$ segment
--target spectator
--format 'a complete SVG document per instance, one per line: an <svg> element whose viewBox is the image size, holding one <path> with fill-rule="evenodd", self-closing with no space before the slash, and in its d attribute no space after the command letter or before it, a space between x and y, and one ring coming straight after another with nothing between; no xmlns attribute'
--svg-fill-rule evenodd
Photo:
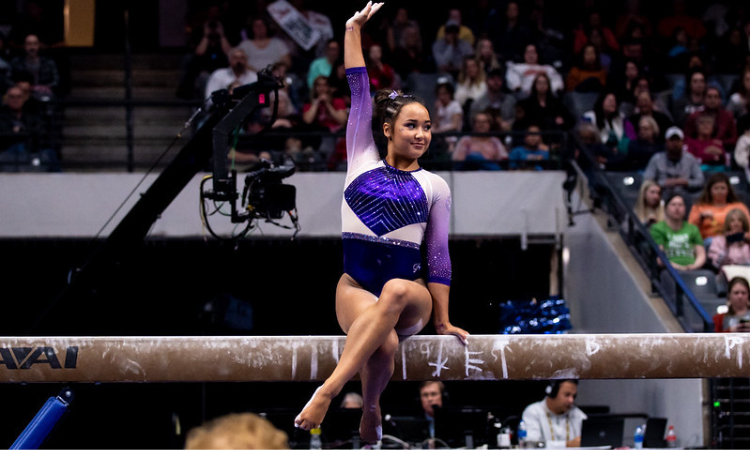
<svg viewBox="0 0 750 450"><path fill-rule="evenodd" d="M654 155L664 150L664 144L659 142L658 139L660 132L659 126L653 118L649 116L642 116L637 123L638 127L637 138L629 142L627 152L625 157L626 161L625 165L628 170L643 170Z"/></svg>
<svg viewBox="0 0 750 450"><path fill-rule="evenodd" d="M615 73L608 76L609 85L608 88L616 93L621 102L626 105L633 105L636 103L635 90L637 89L639 80L644 76L638 64L632 60L626 60L621 72ZM625 113L629 112L626 109Z"/></svg>
<svg viewBox="0 0 750 450"><path fill-rule="evenodd" d="M588 39L588 44L595 46L599 55L600 60L603 68L607 73L607 74L611 73L612 61L612 56L614 53L605 46L604 39L600 30L596 29L590 32Z"/></svg>
<svg viewBox="0 0 750 450"><path fill-rule="evenodd" d="M346 409L361 409L363 406L363 399L361 395L355 392L349 392L345 394L340 407Z"/></svg>
<svg viewBox="0 0 750 450"><path fill-rule="evenodd" d="M750 225L747 217L742 210L734 208L727 213L723 229L723 233L715 236L712 240L708 248L708 257L714 269L721 273L722 266L727 265L750 265L750 234Z"/></svg>
<svg viewBox="0 0 750 450"><path fill-rule="evenodd" d="M569 70L566 81L566 90L569 92L575 91L580 92L598 92L602 90L607 82L607 75L606 71L602 66L597 48L592 44L587 44L582 51L578 62Z"/></svg>
<svg viewBox="0 0 750 450"><path fill-rule="evenodd" d="M500 69L500 71L503 67L498 58L493 45L492 40L486 37L479 37L476 42L475 55L486 75L489 75L492 71Z"/></svg>
<svg viewBox="0 0 750 450"><path fill-rule="evenodd" d="M310 50L306 51L290 38L288 39L287 44L289 46L293 59L298 58L301 69L307 67L316 58L325 57L328 52L328 44L334 37L333 27L328 16L319 12L309 8L309 0L289 0L293 7L306 19L308 24L318 33L319 39ZM288 37L287 33L281 33L281 37Z"/></svg>
<svg viewBox="0 0 750 450"><path fill-rule="evenodd" d="M291 66L284 62L276 62L271 69L271 74L278 79L283 81L283 85L282 90L286 91L291 102L296 110L301 110L304 101L302 99L307 93L306 81L298 75L290 71Z"/></svg>
<svg viewBox="0 0 750 450"><path fill-rule="evenodd" d="M511 91L519 93L525 96L531 94L533 82L539 74L545 74L550 82L550 89L554 95L559 95L564 89L564 84L563 79L559 72L552 66L540 63L536 45L534 44L527 44L525 50L522 63L507 62L506 85Z"/></svg>
<svg viewBox="0 0 750 450"><path fill-rule="evenodd" d="M706 73L700 68L689 71L685 78L686 88L684 95L678 98L674 98L672 110L672 116L676 124L681 127L684 126L688 117L695 112L700 110L704 104L704 99L706 92Z"/></svg>
<svg viewBox="0 0 750 450"><path fill-rule="evenodd" d="M546 395L543 400L528 405L523 411L522 419L527 428L527 440L531 442L543 442L546 448L581 447L581 430L583 421L588 417L574 404L577 394L578 380L570 379L568 380L552 380L545 390Z"/></svg>
<svg viewBox="0 0 750 450"><path fill-rule="evenodd" d="M485 95L487 91L486 76L484 71L482 70L480 62L472 55L464 58L457 80L455 97L458 102L466 112L473 101L480 97Z"/></svg>
<svg viewBox="0 0 750 450"><path fill-rule="evenodd" d="M188 99L201 98L205 92L207 80L215 71L229 66L228 54L232 49L232 45L227 38L221 18L221 8L217 5L211 5L206 12L206 19L198 26L194 27L188 39L191 52L183 57L181 64L181 76L176 94L179 98Z"/></svg>
<svg viewBox="0 0 750 450"><path fill-rule="evenodd" d="M434 64L424 55L422 38L419 27L415 26L407 26L402 33L402 38L398 43L393 55L392 64L395 70L402 80L406 80L411 73L432 73L435 69Z"/></svg>
<svg viewBox="0 0 750 450"><path fill-rule="evenodd" d="M561 30L558 12L548 3L543 0L537 0L531 6L531 10L528 15L528 23L531 34L531 38L530 42L535 42L540 55L540 59L546 61L551 61L555 67L561 67L564 61L568 59L568 51L566 37ZM558 7L557 2L553 6Z"/></svg>
<svg viewBox="0 0 750 450"><path fill-rule="evenodd" d="M661 195L662 191L661 187L655 182L651 180L644 180L640 187L638 197L633 209L636 216L646 227L651 227L652 225L665 219L664 210L664 202Z"/></svg>
<svg viewBox="0 0 750 450"><path fill-rule="evenodd" d="M435 109L436 113L433 121L432 128L433 133L458 132L462 130L463 118L464 112L459 103L454 98L455 89L452 83L448 81L443 81L438 83L435 89L436 96Z"/></svg>
<svg viewBox="0 0 750 450"><path fill-rule="evenodd" d="M341 129L346 122L348 115L345 102L342 98L332 97L328 77L320 75L315 79L311 92L310 101L303 106L303 114L302 116L304 123L316 129L323 130L334 133Z"/></svg>
<svg viewBox="0 0 750 450"><path fill-rule="evenodd" d="M750 93L750 66L746 66L742 71L736 91L732 93L728 101L727 110L732 113L735 119L738 120L749 112L748 107L748 96Z"/></svg>
<svg viewBox="0 0 750 450"><path fill-rule="evenodd" d="M493 120L490 114L481 112L474 114L472 121L472 135L461 137L457 143L452 155L452 160L459 163L455 166L460 170L501 170L500 162L508 159L508 154L502 142L495 136L487 135L491 130Z"/></svg>
<svg viewBox="0 0 750 450"><path fill-rule="evenodd" d="M689 75L696 71L702 71L704 78L703 80L706 87L711 85L719 88L722 93L722 97L724 97L724 89L722 83L717 77L710 74L712 67L705 62L705 58L701 53L691 52L684 70L681 68L674 73L684 72ZM690 84L690 80L686 77L682 77L676 79L672 85L666 87L671 89L672 102L684 96Z"/></svg>
<svg viewBox="0 0 750 450"><path fill-rule="evenodd" d="M231 414L219 417L201 426L190 430L186 438L185 449L290 449L286 433L277 429L269 420L252 413L243 413L241 414Z"/></svg>
<svg viewBox="0 0 750 450"><path fill-rule="evenodd" d="M468 56L473 55L474 51L471 43L459 37L459 23L453 20L449 20L445 25L445 33L443 38L435 41L432 46L432 53L438 72L451 75L453 79L456 79L461 69L464 59Z"/></svg>
<svg viewBox="0 0 750 450"><path fill-rule="evenodd" d="M477 40L477 45L481 37L488 39L492 42L491 36L496 32L497 25L501 22L501 13L500 5L493 1L489 0L477 0L470 5L466 16L466 23L472 31Z"/></svg>
<svg viewBox="0 0 750 450"><path fill-rule="evenodd" d="M672 14L662 18L658 23L657 28L657 33L663 38L668 38L674 35L675 28L682 27L690 38L699 39L706 35L707 31L701 20L696 17L688 15L686 1L684 0L672 0Z"/></svg>
<svg viewBox="0 0 750 450"><path fill-rule="evenodd" d="M620 112L619 101L616 95L613 91L603 91L598 97L594 105L593 110L583 113L583 120L587 120L595 125L599 131L601 140L607 147L612 148L615 155L618 155L613 159L620 160L626 153L628 148L629 142L636 138L635 130L631 122Z"/></svg>
<svg viewBox="0 0 750 450"><path fill-rule="evenodd" d="M750 212L735 193L730 183L727 175L721 172L716 172L709 177L699 198L691 208L688 221L697 226L706 245L710 244L710 239L722 233L727 213L734 208L739 208L746 216L750 217Z"/></svg>
<svg viewBox="0 0 750 450"><path fill-rule="evenodd" d="M317 77L322 76L326 77L330 76L334 65L341 55L340 48L340 44L333 38L326 43L325 55L317 58L310 63L307 74L307 81L308 87L311 91L313 88L313 84Z"/></svg>
<svg viewBox="0 0 750 450"><path fill-rule="evenodd" d="M217 69L210 76L206 84L205 93L205 98L209 98L213 92L223 89L227 89L231 93L234 88L257 81L257 73L247 68L247 58L243 50L239 48L235 48L229 51L229 67Z"/></svg>
<svg viewBox="0 0 750 450"><path fill-rule="evenodd" d="M340 98L344 100L347 109L351 108L351 91L346 74L346 69L343 58L341 58L335 62L331 73L328 78L328 82L331 96L335 98Z"/></svg>
<svg viewBox="0 0 750 450"><path fill-rule="evenodd" d="M747 43L743 42L741 29L735 27L731 29L725 38L720 39L712 49L715 53L714 58L715 71L718 73L733 74L741 72L748 63L748 56L749 56Z"/></svg>
<svg viewBox="0 0 750 450"><path fill-rule="evenodd" d="M595 10L591 10L586 17L586 20L575 29L573 33L573 51L575 55L580 54L584 47L588 42L590 34L593 30L598 30L602 36L606 50L615 53L620 53L620 45L612 30L603 24L600 11Z"/></svg>
<svg viewBox="0 0 750 450"><path fill-rule="evenodd" d="M550 157L549 147L543 141L540 127L534 124L530 124L527 129L524 138L524 145L515 147L509 155L510 164L510 168L513 169L532 167L537 170L543 170L543 165L533 162L544 161L549 161Z"/></svg>
<svg viewBox="0 0 750 450"><path fill-rule="evenodd" d="M681 271L689 271L702 268L706 260L703 240L697 227L693 224L685 221L685 205L683 197L679 194L673 194L665 200L665 219L654 224L649 229L650 233L655 242L662 250L674 269ZM663 266L665 262L659 259L658 263Z"/></svg>
<svg viewBox="0 0 750 450"><path fill-rule="evenodd" d="M720 140L723 145L728 148L732 147L736 144L737 138L737 131L734 115L722 107L721 94L718 88L711 86L706 89L702 108L688 116L685 122L684 129L685 135L690 138L698 138L700 133L698 129L697 122L701 116L708 116L713 118L714 122L710 136Z"/></svg>
<svg viewBox="0 0 750 450"><path fill-rule="evenodd" d="M475 37L473 32L470 27L467 26L462 23L462 16L460 8L449 8L447 23L439 27L435 40L438 41L444 38L446 29L448 23L454 22L459 26L458 38L468 42L472 47L475 43Z"/></svg>
<svg viewBox="0 0 750 450"><path fill-rule="evenodd" d="M681 129L677 127L670 127L665 134L666 142L666 151L655 154L649 161L643 175L644 180L651 180L656 182L662 187L664 196L669 196L675 193L683 194L683 199L701 188L704 183L704 175L697 160L691 154L684 150L684 135Z"/></svg>
<svg viewBox="0 0 750 450"><path fill-rule="evenodd" d="M43 121L39 114L25 109L24 105L26 97L20 88L15 86L8 89L4 96L3 104L0 108L0 162L6 164L26 164L30 163L38 166L43 164L50 171L59 171L59 161L54 150L44 148L41 144L47 132Z"/></svg>
<svg viewBox="0 0 750 450"><path fill-rule="evenodd" d="M380 44L375 43L369 47L367 62L367 69L370 80L370 88L372 92L385 88L388 89L399 88L396 85L396 74L393 67L383 61L383 52Z"/></svg>
<svg viewBox="0 0 750 450"><path fill-rule="evenodd" d="M624 12L617 17L614 30L615 36L619 39L626 37L626 33L633 25L637 25L643 29L644 36L648 38L652 35L651 20L643 13L641 0L627 0L624 5Z"/></svg>
<svg viewBox="0 0 750 450"><path fill-rule="evenodd" d="M290 51L286 43L280 38L270 35L269 30L269 25L264 17L256 17L251 19L251 32L247 39L242 40L238 46L244 51L247 56L249 69L253 71L258 72L278 62L282 62L288 66L292 65Z"/></svg>
<svg viewBox="0 0 750 450"><path fill-rule="evenodd" d="M435 425L434 421L435 407L441 408L443 405L443 395L445 391L445 385L440 381L425 381L420 386L419 392L422 409L424 413L424 417L429 421L429 433L430 437L435 437Z"/></svg>
<svg viewBox="0 0 750 450"><path fill-rule="evenodd" d="M15 57L11 62L11 80L20 72L30 73L33 78L33 84L32 88L33 94L37 99L44 100L51 99L54 95L58 85L59 77L56 63L50 58L40 55L40 41L36 35L30 34L25 38L24 55Z"/></svg>
<svg viewBox="0 0 750 450"><path fill-rule="evenodd" d="M638 89L639 93L636 99L635 111L630 117L631 124L640 124L642 118L647 117L652 118L657 126L654 138L657 143L664 144L664 134L673 124L668 115L660 111L655 109L654 103L651 93L647 90L642 91Z"/></svg>
<svg viewBox="0 0 750 450"><path fill-rule="evenodd" d="M497 128L502 131L510 131L515 119L515 110L516 100L514 96L504 91L503 87L504 77L504 72L500 69L495 69L488 74L486 82L487 90L485 94L478 97L472 102L470 110L472 114L481 111L486 111L491 112L498 126Z"/></svg>
<svg viewBox="0 0 750 450"><path fill-rule="evenodd" d="M728 292L728 312L717 314L712 318L715 326L715 332L750 332L750 285L746 279L742 277L734 277L729 281Z"/></svg>
<svg viewBox="0 0 750 450"><path fill-rule="evenodd" d="M739 167L745 171L746 179L750 181L750 127L739 138L734 150L734 158L737 165Z"/></svg>
<svg viewBox="0 0 750 450"><path fill-rule="evenodd" d="M726 170L726 166L728 161L727 155L720 139L713 137L713 132L715 128L715 121L713 116L706 114L699 114L697 121L697 137L693 138L689 136L686 137L687 150L701 163L701 167L704 172L707 171Z"/></svg>
<svg viewBox="0 0 750 450"><path fill-rule="evenodd" d="M666 56L667 60L666 62L668 70L685 67L688 65L688 60L690 56L690 45L689 38L686 31L683 27L677 27L674 31L669 44Z"/></svg>
<svg viewBox="0 0 750 450"><path fill-rule="evenodd" d="M531 32L528 26L521 20L520 7L518 0L511 0L506 3L505 13L503 19L499 24L491 37L493 40L494 46L500 57L503 62L522 60L525 46L531 41Z"/></svg>
<svg viewBox="0 0 750 450"><path fill-rule="evenodd" d="M539 124L541 128L547 131L566 131L573 127L574 121L572 116L563 103L550 89L550 77L545 73L540 73L535 78L532 86L530 96L516 103L523 112L523 118L520 122L517 117L516 123L519 129L523 129L527 126L527 122Z"/></svg>
<svg viewBox="0 0 750 450"><path fill-rule="evenodd" d="M404 46L405 33L408 28L416 32L416 35L420 36L420 47L421 45L421 30L418 22L409 18L408 9L403 6L396 8L396 12L391 24L387 31L387 42L390 55L391 54L395 54L397 49Z"/></svg>

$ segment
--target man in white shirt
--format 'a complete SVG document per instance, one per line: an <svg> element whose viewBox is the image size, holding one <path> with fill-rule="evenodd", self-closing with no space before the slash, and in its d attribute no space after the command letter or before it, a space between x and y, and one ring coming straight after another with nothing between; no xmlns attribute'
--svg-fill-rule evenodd
<svg viewBox="0 0 750 450"><path fill-rule="evenodd" d="M588 417L574 404L577 393L578 380L554 380L547 386L545 391L546 395L545 399L527 406L524 411L522 417L527 429L527 441L544 441L547 448L580 447L582 421Z"/></svg>
<svg viewBox="0 0 750 450"><path fill-rule="evenodd" d="M205 98L209 98L214 91L223 89L227 89L231 92L234 88L257 81L257 73L248 68L247 57L243 49L238 48L234 48L230 50L228 57L229 59L229 67L215 70L210 76L206 85Z"/></svg>

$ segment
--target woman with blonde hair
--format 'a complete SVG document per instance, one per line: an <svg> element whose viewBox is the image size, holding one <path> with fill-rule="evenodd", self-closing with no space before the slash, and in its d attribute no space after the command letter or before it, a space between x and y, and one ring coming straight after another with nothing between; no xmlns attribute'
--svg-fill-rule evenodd
<svg viewBox="0 0 750 450"><path fill-rule="evenodd" d="M487 90L486 78L486 74L482 67L480 61L473 55L464 58L456 86L455 98L463 108L467 106L466 102L470 99L474 100L486 94Z"/></svg>
<svg viewBox="0 0 750 450"><path fill-rule="evenodd" d="M750 265L750 228L750 224L747 216L740 208L734 208L727 213L724 221L723 234L718 235L713 238L708 249L708 256L715 268L720 270L723 265Z"/></svg>
<svg viewBox="0 0 750 450"><path fill-rule="evenodd" d="M638 197L634 208L634 212L641 222L648 227L657 222L664 220L664 203L661 197L662 191L660 186L655 182L651 180L644 180L640 188Z"/></svg>

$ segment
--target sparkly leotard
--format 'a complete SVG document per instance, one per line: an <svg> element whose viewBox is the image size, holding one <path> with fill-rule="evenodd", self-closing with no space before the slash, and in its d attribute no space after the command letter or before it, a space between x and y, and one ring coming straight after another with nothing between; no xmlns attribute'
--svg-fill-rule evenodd
<svg viewBox="0 0 750 450"><path fill-rule="evenodd" d="M352 100L346 135L348 169L342 206L342 230L345 272L367 290L378 296L387 280L398 278L413 280L421 278L450 286L451 272L448 242L451 200L449 185L440 177L423 169L408 171L396 169L380 158L372 133L372 104L367 73L365 67L347 68L347 76L352 95ZM422 268L422 245L426 246L426 272Z"/></svg>

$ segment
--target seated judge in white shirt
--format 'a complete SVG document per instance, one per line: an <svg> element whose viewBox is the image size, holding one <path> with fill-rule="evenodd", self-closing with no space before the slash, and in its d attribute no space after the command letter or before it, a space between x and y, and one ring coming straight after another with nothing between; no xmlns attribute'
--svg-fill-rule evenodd
<svg viewBox="0 0 750 450"><path fill-rule="evenodd" d="M552 380L545 390L546 397L541 401L528 405L523 412L522 419L527 426L527 441L544 441L547 448L554 447L580 447L582 421L588 417L574 404L577 393L578 381L571 379L569 380Z"/></svg>

